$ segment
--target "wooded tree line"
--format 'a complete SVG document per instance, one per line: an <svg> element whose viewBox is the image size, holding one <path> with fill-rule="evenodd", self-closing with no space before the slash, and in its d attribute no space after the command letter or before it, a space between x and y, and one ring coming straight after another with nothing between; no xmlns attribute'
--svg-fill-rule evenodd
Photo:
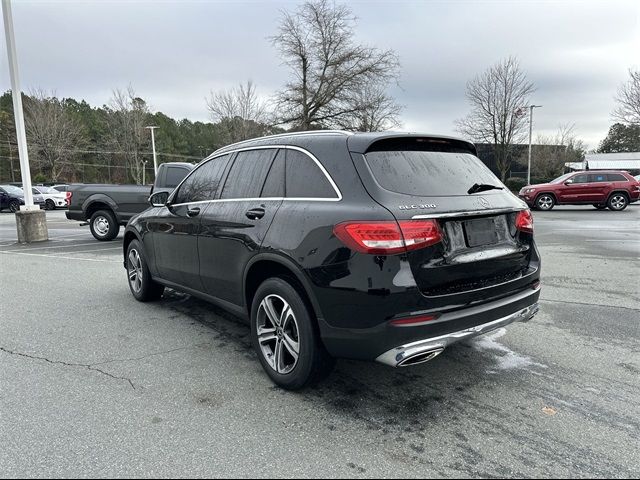
<svg viewBox="0 0 640 480"><path fill-rule="evenodd" d="M159 152L158 161L197 161L224 144L224 132L219 124L173 119L160 112L154 113L150 112L144 100L136 96L132 89L115 92L109 104L99 107L93 107L83 100L79 101L71 98L62 98L40 91L23 94L23 100L30 160L34 180L42 182L66 182L70 181L87 182L142 183L142 169L146 164L147 170L146 181L152 181L153 167L149 132L144 127L150 125L158 125L163 134L156 137L156 146ZM19 167L11 93L6 91L0 98L0 181L20 181Z"/></svg>

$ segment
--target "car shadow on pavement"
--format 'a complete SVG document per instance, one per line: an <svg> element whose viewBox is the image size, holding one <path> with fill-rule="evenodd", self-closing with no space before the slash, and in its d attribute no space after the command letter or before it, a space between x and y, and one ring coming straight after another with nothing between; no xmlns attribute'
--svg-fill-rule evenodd
<svg viewBox="0 0 640 480"><path fill-rule="evenodd" d="M421 431L423 423L437 420L441 411L445 410L449 419L453 409L463 408L465 402L473 402L478 393L472 390L491 388L489 379L494 377L492 370L495 365L495 356L474 347L473 343L461 343L450 347L439 357L432 362L403 369L395 369L375 363L344 360L339 360L333 373L325 380L316 386L293 394L317 407L322 406L329 412L335 413L365 422L368 428L378 430L382 433ZM159 305L186 316L211 329L216 334L216 344L211 348L229 348L237 355L259 362L250 342L250 327L243 320L215 306L182 293L167 290ZM286 395L293 395L273 385L270 390Z"/></svg>

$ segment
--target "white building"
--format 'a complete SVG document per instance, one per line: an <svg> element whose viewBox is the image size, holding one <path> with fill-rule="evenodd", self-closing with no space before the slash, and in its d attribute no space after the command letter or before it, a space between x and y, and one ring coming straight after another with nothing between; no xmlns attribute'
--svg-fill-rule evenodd
<svg viewBox="0 0 640 480"><path fill-rule="evenodd" d="M594 153L586 154L584 162L566 163L565 166L572 170L640 170L640 152L629 152L627 153Z"/></svg>

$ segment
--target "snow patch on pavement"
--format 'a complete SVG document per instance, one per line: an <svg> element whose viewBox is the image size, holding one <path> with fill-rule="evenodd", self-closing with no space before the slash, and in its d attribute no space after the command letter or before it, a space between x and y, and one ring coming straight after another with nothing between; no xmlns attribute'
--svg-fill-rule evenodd
<svg viewBox="0 0 640 480"><path fill-rule="evenodd" d="M481 351L492 352L496 363L496 367L488 372L495 373L495 369L501 371L519 369L529 369L533 367L548 369L546 365L533 361L530 357L522 355L512 350L506 346L498 342L498 339L504 336L507 331L504 327L485 335L478 337L472 342L475 349Z"/></svg>

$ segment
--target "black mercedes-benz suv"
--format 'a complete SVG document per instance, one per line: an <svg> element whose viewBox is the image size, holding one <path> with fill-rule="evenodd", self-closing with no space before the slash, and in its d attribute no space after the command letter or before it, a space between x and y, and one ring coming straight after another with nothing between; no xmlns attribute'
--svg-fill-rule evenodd
<svg viewBox="0 0 640 480"><path fill-rule="evenodd" d="M162 191L151 196L151 208L133 218L125 229L124 262L132 294L141 302L160 298L166 286L206 299L250 321L252 341L265 370L275 383L287 389L300 389L330 372L334 358L374 360L395 367L413 365L433 359L449 345L517 321L527 321L538 311L540 260L534 241L532 216L525 203L509 192L477 157L474 145L459 139L440 136L392 133L354 134L332 131L283 134L246 141L222 148L203 160L170 195Z"/></svg>

